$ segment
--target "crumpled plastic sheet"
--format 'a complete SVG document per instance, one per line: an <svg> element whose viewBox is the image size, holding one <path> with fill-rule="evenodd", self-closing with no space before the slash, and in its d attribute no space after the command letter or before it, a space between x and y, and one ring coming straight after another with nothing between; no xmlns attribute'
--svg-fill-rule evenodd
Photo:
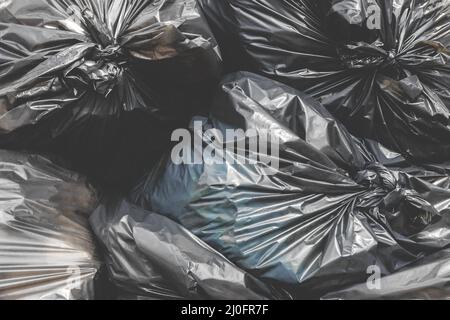
<svg viewBox="0 0 450 320"><path fill-rule="evenodd" d="M77 174L58 167L44 157L0 150L0 300L86 300L95 298L94 279L101 265L96 252L94 240L88 224L88 216L95 208L97 204L96 194L86 183L85 179Z"/></svg>
<svg viewBox="0 0 450 320"><path fill-rule="evenodd" d="M23 0L19 1L3 0L0 4L0 147L6 149L41 151L56 153L72 161L75 167L107 186L126 187L134 184L166 148L172 129L188 123L193 113L197 113L209 98L210 86L214 85L220 71L220 57L216 43L207 24L200 13L196 0L91 0Z"/></svg>
<svg viewBox="0 0 450 320"><path fill-rule="evenodd" d="M289 298L287 293L274 290L235 266L220 254L204 243L190 232L178 224L158 214L147 211L124 201L105 203L98 207L91 218L91 224L97 236L103 244L110 278L119 290L118 295L120 299L192 299L257 300Z"/></svg>
<svg viewBox="0 0 450 320"><path fill-rule="evenodd" d="M450 2L429 0L200 0L202 7L223 49L224 58L228 69L253 71L286 83L315 97L355 135L375 140L415 162L437 162L450 160Z"/></svg>
<svg viewBox="0 0 450 320"><path fill-rule="evenodd" d="M366 283L356 285L337 292L330 293L321 298L324 300L373 300L377 299L392 300L450 300L450 250L446 249L421 260L420 262L405 268L398 272L381 278L379 283L374 283L369 285Z"/></svg>
<svg viewBox="0 0 450 320"><path fill-rule="evenodd" d="M374 142L357 140L316 101L285 85L257 75L243 72L226 76L214 101L210 119L201 118L205 129L217 129L204 135L193 129L192 136L198 136L210 152L189 145L187 154L200 155L203 164L176 164L168 157L136 188L130 198L134 203L167 217L182 225L238 266L264 282L287 291L295 298L318 298L327 293L366 281L368 267L376 265L383 276L389 276L449 246L450 242L450 215L449 165L443 164L438 167L415 167L402 157ZM247 154L237 149L226 150L226 161L214 163L215 155L223 153L222 146L236 141L226 137L225 130L230 129L266 129L279 138L279 168L268 168L267 163L259 160L255 166Z"/></svg>

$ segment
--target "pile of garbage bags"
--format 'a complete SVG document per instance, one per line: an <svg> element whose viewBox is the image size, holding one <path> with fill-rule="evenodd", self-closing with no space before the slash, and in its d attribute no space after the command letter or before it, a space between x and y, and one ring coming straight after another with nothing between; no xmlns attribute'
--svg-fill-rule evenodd
<svg viewBox="0 0 450 320"><path fill-rule="evenodd" d="M450 2L443 0L243 0L0 0L0 299L100 299L106 290L109 298L139 300L177 299L264 300L320 299L450 299Z"/></svg>

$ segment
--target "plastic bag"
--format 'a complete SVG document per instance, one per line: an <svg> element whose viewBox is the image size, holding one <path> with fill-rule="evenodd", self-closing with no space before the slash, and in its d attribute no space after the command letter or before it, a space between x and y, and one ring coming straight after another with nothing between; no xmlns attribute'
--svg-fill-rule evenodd
<svg viewBox="0 0 450 320"><path fill-rule="evenodd" d="M125 201L101 205L94 213L91 218L91 224L98 237L104 245L109 273L112 281L119 289L119 299L204 299L249 300L276 299L280 297L290 297L286 293L273 291L272 289L235 266L184 228L167 218L132 205Z"/></svg>
<svg viewBox="0 0 450 320"><path fill-rule="evenodd" d="M86 183L84 178L76 174L56 166L43 157L0 150L0 300L15 300L19 299L34 300L66 300L95 299L94 279L100 266L96 253L94 241L90 231L87 215L93 211L97 204L96 194Z"/></svg>
<svg viewBox="0 0 450 320"><path fill-rule="evenodd" d="M42 151L56 153L74 162L75 168L109 186L123 187L134 184L166 148L172 129L188 124L193 113L197 114L208 99L209 88L216 83L220 69L220 59L215 41L194 0L95 0L91 1L73 0L35 0L15 1L7 0L0 3L0 147L6 149Z"/></svg>
<svg viewBox="0 0 450 320"><path fill-rule="evenodd" d="M446 249L430 256L413 265L399 271L391 275L377 279L374 278L372 282L359 284L341 291L328 294L321 299L326 300L368 300L370 299L413 300L450 300L450 250Z"/></svg>
<svg viewBox="0 0 450 320"><path fill-rule="evenodd" d="M446 0L228 0L222 1L199 0L224 50L224 60L228 61L227 68L254 71L286 83L315 97L355 135L375 140L410 159L419 162L437 162L450 160L450 64L450 2Z"/></svg>
<svg viewBox="0 0 450 320"><path fill-rule="evenodd" d="M316 101L285 85L250 73L238 73L225 78L213 104L211 118L202 120L205 132L193 130L192 135L201 139L203 147L190 147L191 159L200 154L201 162L193 164L166 159L132 193L133 202L168 217L181 224L241 268L270 285L287 290L295 298L314 298L336 289L365 281L367 268L374 265L380 268L382 275L388 275L450 245L449 166L423 168L410 166L407 161L376 144L358 141ZM232 137L226 134L227 129L268 130L279 139L278 168L263 159L276 157L259 148L256 164L252 163L255 157ZM224 145L233 145L231 149L222 150ZM226 155L216 162L216 155Z"/></svg>

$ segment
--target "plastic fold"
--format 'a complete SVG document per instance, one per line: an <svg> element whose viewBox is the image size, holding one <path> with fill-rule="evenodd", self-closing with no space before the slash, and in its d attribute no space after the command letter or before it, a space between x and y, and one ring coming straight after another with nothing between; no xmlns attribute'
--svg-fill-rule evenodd
<svg viewBox="0 0 450 320"><path fill-rule="evenodd" d="M83 177L59 167L43 157L0 150L0 300L89 300L95 298L95 279L101 264L96 249L95 241L89 227L88 216L95 208L98 202L96 194Z"/></svg>

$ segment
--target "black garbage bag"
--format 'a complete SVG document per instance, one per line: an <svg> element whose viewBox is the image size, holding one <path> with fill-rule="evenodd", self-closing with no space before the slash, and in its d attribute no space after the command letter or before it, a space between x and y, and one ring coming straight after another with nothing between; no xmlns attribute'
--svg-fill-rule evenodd
<svg viewBox="0 0 450 320"><path fill-rule="evenodd" d="M43 157L0 150L0 300L81 300L94 299L94 279L101 265L96 253L95 244L89 227L88 216L97 206L96 193L87 184L83 177L59 167Z"/></svg>
<svg viewBox="0 0 450 320"><path fill-rule="evenodd" d="M0 147L8 149L41 151L55 153L73 161L76 169L105 184L124 188L135 183L167 146L172 129L189 123L192 113L197 114L208 99L209 88L214 84L220 70L220 59L215 41L194 0L95 0L91 1L73 0L37 0L15 1L6 0L0 4Z"/></svg>
<svg viewBox="0 0 450 320"><path fill-rule="evenodd" d="M109 274L112 281L119 288L119 298L124 299L206 299L247 300L276 299L282 297L288 298L287 293L277 292L238 268L183 227L165 217L132 205L125 201L113 202L101 205L91 217L91 224L96 234L104 246Z"/></svg>
<svg viewBox="0 0 450 320"><path fill-rule="evenodd" d="M450 160L450 5L449 1L433 0L227 0L222 1L199 0L224 50L224 57L228 68L253 71L286 83L315 97L355 135L375 140L417 162L437 162Z"/></svg>
<svg viewBox="0 0 450 320"><path fill-rule="evenodd" d="M356 285L337 292L329 293L321 299L326 300L372 300L377 299L406 300L446 300L450 299L450 250L446 249L430 256L411 266L405 268L396 273L385 277L369 279L371 282Z"/></svg>
<svg viewBox="0 0 450 320"><path fill-rule="evenodd" d="M211 118L203 120L203 133L195 124L191 140L201 139L203 147L184 140L182 153L177 147L134 191L131 197L133 202L168 217L181 224L241 268L270 285L287 290L295 298L318 298L329 291L365 281L368 267L375 265L380 268L382 275L388 275L450 245L450 198L448 166L424 168L407 167L405 160L374 143L365 144L352 136L316 101L285 85L257 75L242 72L228 76L223 82L213 104ZM250 136L236 138L228 134L228 129L256 130L264 143L264 132L269 132L265 142L273 141L268 136L278 137L278 141L266 148L260 145L257 152L252 151ZM183 161L177 158L179 153Z"/></svg>

